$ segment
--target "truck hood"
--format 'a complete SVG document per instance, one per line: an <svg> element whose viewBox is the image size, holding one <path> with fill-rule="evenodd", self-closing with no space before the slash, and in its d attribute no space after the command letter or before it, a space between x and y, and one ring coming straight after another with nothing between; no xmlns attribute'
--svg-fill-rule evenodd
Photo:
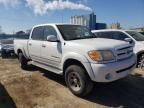
<svg viewBox="0 0 144 108"><path fill-rule="evenodd" d="M121 47L130 46L128 45L131 45L126 42L117 40L110 39L98 38L95 38L91 39L86 39L78 40L74 40L69 43L73 43L71 44L78 46L82 46L84 48L88 48L98 50L109 49L113 49Z"/></svg>

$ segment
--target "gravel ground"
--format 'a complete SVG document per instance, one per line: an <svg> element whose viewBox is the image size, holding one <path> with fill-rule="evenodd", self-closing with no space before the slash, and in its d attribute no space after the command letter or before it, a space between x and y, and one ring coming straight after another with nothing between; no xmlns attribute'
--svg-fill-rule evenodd
<svg viewBox="0 0 144 108"><path fill-rule="evenodd" d="M1 59L0 57L0 108L54 108L110 108L108 107L121 108L144 108L144 76L143 71L135 70L132 75L128 77L113 83L105 84L95 84L95 87L93 91L88 97L84 98L80 98L73 95L68 89L65 84L64 79L60 76L39 68L33 66L29 66L29 69L26 71L22 70L19 65L18 61L15 59Z"/></svg>

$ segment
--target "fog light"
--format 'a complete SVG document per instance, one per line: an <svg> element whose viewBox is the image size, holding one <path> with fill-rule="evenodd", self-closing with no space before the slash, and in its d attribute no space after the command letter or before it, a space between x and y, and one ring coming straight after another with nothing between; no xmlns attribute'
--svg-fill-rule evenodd
<svg viewBox="0 0 144 108"><path fill-rule="evenodd" d="M105 78L106 80L110 80L112 77L113 76L109 73L107 74L106 74Z"/></svg>

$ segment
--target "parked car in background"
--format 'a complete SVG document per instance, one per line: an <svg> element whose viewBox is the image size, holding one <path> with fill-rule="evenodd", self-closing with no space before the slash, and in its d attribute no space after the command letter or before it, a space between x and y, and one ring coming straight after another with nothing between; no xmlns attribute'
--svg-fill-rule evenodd
<svg viewBox="0 0 144 108"><path fill-rule="evenodd" d="M12 39L16 36L12 34L0 34L0 57L2 52L2 46L3 48L2 43L1 41L9 39L7 40Z"/></svg>
<svg viewBox="0 0 144 108"><path fill-rule="evenodd" d="M16 55L17 53L22 69L26 69L28 65L29 60L34 65L50 71L64 76L65 77L65 81L68 87L72 93L78 96L84 96L91 92L94 86L93 82L112 82L119 79L123 78L127 76L135 69L136 59L135 55L133 52L133 46L126 42L117 40L107 39L99 39L94 36L86 27L80 25L62 24L41 24L43 25L38 25L33 28L30 35L28 40L14 40L14 48Z"/></svg>
<svg viewBox="0 0 144 108"><path fill-rule="evenodd" d="M14 50L14 44L13 46L14 39L28 39L29 38L29 34L21 34L23 35L14 36L16 35L8 36L1 36L0 40L1 38L0 43L0 54L2 58L5 58L10 57L14 55L15 55Z"/></svg>
<svg viewBox="0 0 144 108"><path fill-rule="evenodd" d="M12 38L7 39L1 40L1 56L2 58L6 58L11 56L14 55L14 47L13 43L14 39Z"/></svg>
<svg viewBox="0 0 144 108"><path fill-rule="evenodd" d="M111 30L107 29L109 30L93 30L92 32L99 38L106 38L111 39L120 40L128 42L133 45L134 45L134 52L136 53L137 57L137 67L141 69L144 69L144 35L142 35L142 34L132 30L119 30L109 29Z"/></svg>
<svg viewBox="0 0 144 108"><path fill-rule="evenodd" d="M144 32L140 32L140 33L144 35Z"/></svg>

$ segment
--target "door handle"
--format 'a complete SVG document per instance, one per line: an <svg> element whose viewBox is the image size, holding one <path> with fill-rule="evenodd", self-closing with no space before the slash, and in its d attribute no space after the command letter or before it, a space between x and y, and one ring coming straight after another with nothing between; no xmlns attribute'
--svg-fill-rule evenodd
<svg viewBox="0 0 144 108"><path fill-rule="evenodd" d="M45 48L46 46L47 45L43 45L41 46Z"/></svg>

